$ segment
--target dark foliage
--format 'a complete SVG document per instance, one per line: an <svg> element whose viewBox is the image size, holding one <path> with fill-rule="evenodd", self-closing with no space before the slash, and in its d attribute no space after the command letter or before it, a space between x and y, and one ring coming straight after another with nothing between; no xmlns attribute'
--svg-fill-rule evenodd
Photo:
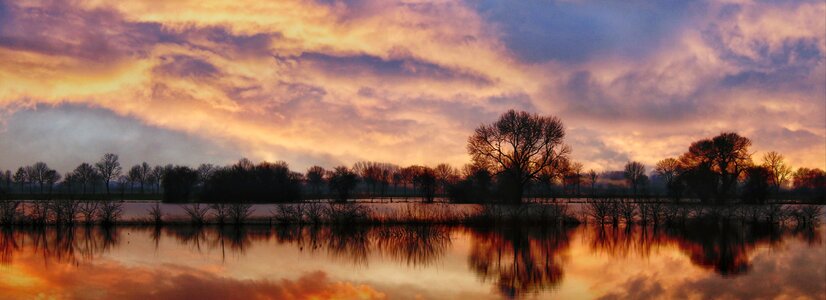
<svg viewBox="0 0 826 300"><path fill-rule="evenodd" d="M742 200L749 203L765 203L765 202L771 191L771 186L770 182L771 178L771 173L768 168L761 166L755 166L747 169L746 174L747 178L744 187L743 185Z"/></svg>
<svg viewBox="0 0 826 300"><path fill-rule="evenodd" d="M413 183L420 196L426 202L434 202L437 186L436 174L433 169L428 167L422 167L418 169L413 178Z"/></svg>
<svg viewBox="0 0 826 300"><path fill-rule="evenodd" d="M338 166L329 175L328 183L333 196L337 202L346 202L351 196L353 190L358 182L358 175L344 166Z"/></svg>
<svg viewBox="0 0 826 300"><path fill-rule="evenodd" d="M301 194L301 185L300 178L292 173L286 163L282 162L271 163L263 162L257 165L253 165L242 161L232 166L214 171L204 182L202 200L209 202L287 202L300 200Z"/></svg>
<svg viewBox="0 0 826 300"><path fill-rule="evenodd" d="M186 166L175 166L165 170L162 181L162 185L164 190L163 197L164 201L171 202L180 202L190 200L194 195L195 186L198 180L198 173L193 169Z"/></svg>

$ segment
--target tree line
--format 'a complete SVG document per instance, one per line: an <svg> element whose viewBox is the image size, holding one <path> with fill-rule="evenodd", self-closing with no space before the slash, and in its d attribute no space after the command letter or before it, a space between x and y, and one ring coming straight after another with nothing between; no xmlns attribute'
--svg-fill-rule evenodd
<svg viewBox="0 0 826 300"><path fill-rule="evenodd" d="M106 153L95 163L82 163L63 176L43 162L0 172L0 196L62 197L75 198L102 196L112 199L117 196L161 195L165 201L176 202L197 201L212 202L292 202L307 199L331 199L340 203L355 198L396 197L417 197L430 203L441 197L456 202L487 202L520 203L532 198L623 196L636 197L666 196L672 200L697 199L704 203L719 204L737 200L752 203L763 203L769 199L786 197L826 203L826 172L820 169L799 168L795 170L786 162L784 156L774 151L765 153L757 163L752 159L751 140L731 131L692 143L683 155L659 161L650 174L642 162L629 161L622 170L607 171L583 170L583 164L571 158L572 148L564 143L565 133L564 127L558 118L511 110L505 113L495 123L480 125L468 139L467 149L473 161L458 168L444 163L434 167L417 165L403 167L390 163L362 161L349 166L337 166L331 169L313 165L304 172L293 171L284 161L254 163L246 158L225 167L202 163L197 167L177 165L152 166L145 162L124 169L117 154Z"/></svg>

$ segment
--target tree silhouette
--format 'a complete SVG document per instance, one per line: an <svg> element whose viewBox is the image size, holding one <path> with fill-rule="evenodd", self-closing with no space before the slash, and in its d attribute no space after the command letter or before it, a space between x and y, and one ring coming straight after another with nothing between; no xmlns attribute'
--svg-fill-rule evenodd
<svg viewBox="0 0 826 300"><path fill-rule="evenodd" d="M595 195L595 185L597 181L598 177L598 173L594 170L592 169L588 171L588 176L590 180L591 186L591 192L592 196Z"/></svg>
<svg viewBox="0 0 826 300"><path fill-rule="evenodd" d="M203 184L209 180L219 169L219 168L212 164L208 164L204 163L205 164L200 164L196 170L198 174L199 184Z"/></svg>
<svg viewBox="0 0 826 300"><path fill-rule="evenodd" d="M128 182L129 186L130 193L134 191L134 187L136 183L141 183L142 185L143 179L143 175L141 171L141 166L139 165L134 165L134 166L130 168L125 177L125 180Z"/></svg>
<svg viewBox="0 0 826 300"><path fill-rule="evenodd" d="M580 189L582 178L583 164L579 162L575 162L571 164L570 165L570 175L573 183L576 189L576 194L580 196Z"/></svg>
<svg viewBox="0 0 826 300"><path fill-rule="evenodd" d="M458 183L450 185L447 192L451 201L458 202L486 202L490 196L490 191L492 179L492 175L485 167L472 164L466 164L462 169L462 175L464 179L460 180Z"/></svg>
<svg viewBox="0 0 826 300"><path fill-rule="evenodd" d="M139 167L140 191L143 194L145 191L145 185L150 182L152 169L150 165L146 162L142 162Z"/></svg>
<svg viewBox="0 0 826 300"><path fill-rule="evenodd" d="M656 165L654 172L662 178L665 182L666 187L669 193L675 200L679 201L682 193L682 183L679 177L681 171L681 167L678 160L672 158L667 158L659 161Z"/></svg>
<svg viewBox="0 0 826 300"><path fill-rule="evenodd" d="M643 182L645 175L645 167L641 162L631 161L625 164L624 171L624 176L627 181L632 188L633 194L635 196L637 196L638 186Z"/></svg>
<svg viewBox="0 0 826 300"><path fill-rule="evenodd" d="M810 193L811 197L823 203L826 203L826 171L819 169L800 168L793 174L793 187L797 192Z"/></svg>
<svg viewBox="0 0 826 300"><path fill-rule="evenodd" d="M154 185L155 185L157 193L158 192L160 192L161 182L163 178L164 171L164 167L159 166L155 166L150 172L150 179L152 179Z"/></svg>
<svg viewBox="0 0 826 300"><path fill-rule="evenodd" d="M43 162L37 162L31 166L27 167L27 172L30 182L37 182L39 186L40 193L42 194L44 191L44 186L57 175L55 171L49 168L47 164ZM50 174L51 172L55 172L55 174Z"/></svg>
<svg viewBox="0 0 826 300"><path fill-rule="evenodd" d="M566 174L568 170L569 166L569 160L565 157L559 157L561 158L556 160L552 163L541 170L537 179L541 184L545 185L546 189L550 192L552 187L556 181L562 181L564 185L564 183Z"/></svg>
<svg viewBox="0 0 826 300"><path fill-rule="evenodd" d="M207 178L200 180L203 184L202 199L208 202L225 202L229 199L234 199L233 202L243 201L256 202L281 202L294 201L300 199L300 178L297 173L291 172L286 162L280 161L274 163L262 162L257 165L248 164L246 159L242 159L236 164L230 167L216 168L212 172L200 173Z"/></svg>
<svg viewBox="0 0 826 300"><path fill-rule="evenodd" d="M322 167L316 165L311 167L307 170L305 178L306 178L308 184L312 189L313 195L318 195L320 188L324 183L324 177L326 170Z"/></svg>
<svg viewBox="0 0 826 300"><path fill-rule="evenodd" d="M14 182L18 184L19 186L21 191L25 191L25 186L30 182L30 178L28 173L25 168L21 167L19 167L15 173L13 177Z"/></svg>
<svg viewBox="0 0 826 300"><path fill-rule="evenodd" d="M106 186L107 194L110 194L110 182L120 176L122 168L118 160L118 155L110 153L105 153L101 160L95 164L95 166L105 185Z"/></svg>
<svg viewBox="0 0 826 300"><path fill-rule="evenodd" d="M561 158L569 154L570 148L562 144L565 135L563 125L558 118L550 116L543 116L510 110L501 116L499 120L491 124L478 127L468 141L468 151L475 162L488 166L492 166L496 172L506 178L507 184L505 193L508 203L521 203L525 186L539 174L542 170Z"/></svg>
<svg viewBox="0 0 826 300"><path fill-rule="evenodd" d="M779 153L774 151L770 151L763 156L763 166L767 168L770 173L771 183L774 188L775 192L778 192L783 184L787 181L792 172L790 166L785 163L785 158Z"/></svg>
<svg viewBox="0 0 826 300"><path fill-rule="evenodd" d="M746 170L746 181L743 187L743 192L742 197L744 201L752 203L764 203L769 193L772 186L772 174L770 169L765 166L752 166Z"/></svg>
<svg viewBox="0 0 826 300"><path fill-rule="evenodd" d="M748 148L752 145L750 140L735 133L723 133L711 139L705 139L692 143L688 151L680 157L679 161L686 170L687 182L692 190L700 199L706 200L712 195L718 203L726 201L733 193L739 178L743 175L746 169L752 165L751 156Z"/></svg>
<svg viewBox="0 0 826 300"><path fill-rule="evenodd" d="M376 195L378 193L383 194L390 182L393 171L397 166L388 163L384 163L367 161L361 161L354 164L352 171L356 173L362 179L369 189L369 191L372 195Z"/></svg>
<svg viewBox="0 0 826 300"><path fill-rule="evenodd" d="M190 199L194 191L194 187L198 179L198 175L196 171L189 167L183 166L177 166L166 169L163 175L162 184L164 191L164 201L185 201Z"/></svg>
<svg viewBox="0 0 826 300"><path fill-rule="evenodd" d="M72 177L81 187L83 194L86 194L87 185L94 185L98 177L97 172L94 167L89 164L84 162L79 165L71 173Z"/></svg>
<svg viewBox="0 0 826 300"><path fill-rule="evenodd" d="M45 183L48 185L49 189L49 194L51 194L53 189L54 185L61 180L61 176L57 171L53 169L50 169L46 172L45 177Z"/></svg>
<svg viewBox="0 0 826 300"><path fill-rule="evenodd" d="M433 202L435 197L437 186L437 177L435 172L432 168L420 166L417 166L413 169L416 170L414 174L413 181L414 188L418 191L420 196L423 198L424 202Z"/></svg>
<svg viewBox="0 0 826 300"><path fill-rule="evenodd" d="M446 163L441 163L433 169L437 184L437 191L441 191L441 193L446 193L448 186L454 184L459 181L460 175L458 169L455 168Z"/></svg>
<svg viewBox="0 0 826 300"><path fill-rule="evenodd" d="M358 178L356 173L350 170L345 166L338 166L328 174L328 182L330 190L334 193L335 199L338 202L346 202L350 197L352 191L356 186Z"/></svg>
<svg viewBox="0 0 826 300"><path fill-rule="evenodd" d="M3 175L3 183L4 183L6 187L6 191L9 193L11 193L12 188L13 176L10 170L6 170Z"/></svg>

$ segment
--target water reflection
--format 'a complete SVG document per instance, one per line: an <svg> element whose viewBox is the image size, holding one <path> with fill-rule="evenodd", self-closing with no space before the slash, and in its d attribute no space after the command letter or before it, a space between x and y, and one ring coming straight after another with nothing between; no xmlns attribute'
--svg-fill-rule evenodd
<svg viewBox="0 0 826 300"><path fill-rule="evenodd" d="M575 264L589 259L581 250L573 251L576 246L588 253L605 256L618 261L623 258L646 258L660 255L661 250L671 249L704 272L725 278L741 277L753 271L753 262L757 248L781 249L790 239L802 241L816 251L823 251L821 228L804 230L751 226L740 224L695 224L690 226L661 228L635 226L623 227L582 226L569 228L535 227L353 226L347 227L313 226L242 226L206 227L184 226L154 227L117 227L108 229L99 227L25 228L0 230L0 265L13 266L20 255L43 263L29 267L47 271L55 265L92 265L101 257L118 255L118 247L131 239L157 249L179 249L189 253L220 254L220 264L234 264L226 258L252 256L252 260L271 261L303 259L298 255L320 255L336 265L351 265L366 270L382 260L394 261L397 270L405 268L426 268L443 263L456 247L462 248L465 272L474 274L477 281L501 297L514 298L556 290L565 282ZM260 248L291 249L299 254L281 251L265 251L262 258ZM797 264L825 263L821 260L813 262L793 262ZM258 252L249 253L253 248L259 248Z"/></svg>
<svg viewBox="0 0 826 300"><path fill-rule="evenodd" d="M199 252L219 250L224 253L244 254L246 249L255 243L266 243L272 240L279 244L293 245L301 251L316 252L323 252L331 257L350 264L368 266L368 256L374 252L409 266L427 266L437 261L449 248L451 241L449 228L436 226L394 226L376 227L354 226L349 227L333 226L234 226L214 227L177 226L161 228L141 228L150 232L151 238L157 246L162 235L173 238L180 244L186 246L193 251Z"/></svg>
<svg viewBox="0 0 826 300"><path fill-rule="evenodd" d="M572 230L567 228L559 229L527 227L496 227L494 228L475 228L470 230L472 247L468 259L470 267L476 273L485 281L493 281L498 292L507 297L513 297L528 293L536 292L550 288L559 283L563 277L563 261L567 259L565 253L569 246Z"/></svg>
<svg viewBox="0 0 826 300"><path fill-rule="evenodd" d="M66 263L77 264L83 261L90 261L117 246L119 242L119 233L117 229L97 227L67 227L49 228L35 227L11 230L7 228L2 228L2 239L0 239L0 263L6 265L14 263L14 257L17 252L26 251L30 254L35 254L42 257L45 265L56 263Z"/></svg>
<svg viewBox="0 0 826 300"><path fill-rule="evenodd" d="M783 228L775 226L754 226L735 223L713 224L700 224L688 226L662 227L652 227L630 226L626 227L594 226L592 230L586 231L591 235L587 238L591 250L597 253L604 253L614 257L625 257L629 256L648 257L653 251L670 246L674 246L687 256L694 265L707 269L724 276L734 276L748 272L750 265L749 258L755 249L762 246L779 247L785 238L798 237L804 240L810 245L818 245L822 242L820 234L814 228Z"/></svg>

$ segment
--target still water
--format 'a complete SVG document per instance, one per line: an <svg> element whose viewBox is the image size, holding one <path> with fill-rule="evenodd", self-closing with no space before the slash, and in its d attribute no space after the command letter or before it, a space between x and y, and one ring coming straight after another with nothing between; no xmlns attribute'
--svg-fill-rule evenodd
<svg viewBox="0 0 826 300"><path fill-rule="evenodd" d="M657 229L636 227L614 229L584 225L561 229L530 227L491 227L483 228L426 226L354 227L277 227L261 226L196 228L181 226L159 228L122 226L107 230L98 227L63 229L19 229L2 231L0 247L0 298L5 299L313 299L449 299L552 298L575 299L606 298L700 298L795 298L826 299L826 249L823 225L814 230L771 229L734 225Z"/></svg>

